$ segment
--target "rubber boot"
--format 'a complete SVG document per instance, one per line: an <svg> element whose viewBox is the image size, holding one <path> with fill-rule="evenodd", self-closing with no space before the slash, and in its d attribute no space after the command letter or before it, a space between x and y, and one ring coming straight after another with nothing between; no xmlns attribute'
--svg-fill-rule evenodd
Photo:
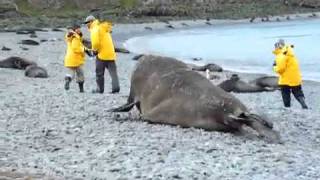
<svg viewBox="0 0 320 180"><path fill-rule="evenodd" d="M303 109L308 109L308 107L305 102L305 98L301 96L297 98L298 101L301 105Z"/></svg>
<svg viewBox="0 0 320 180"><path fill-rule="evenodd" d="M119 93L120 92L120 88L115 88L117 89L113 89L110 93L112 94Z"/></svg>
<svg viewBox="0 0 320 180"><path fill-rule="evenodd" d="M65 90L69 90L70 88L70 83L72 79L70 78L72 77L66 76L65 79L65 87L64 85Z"/></svg>
<svg viewBox="0 0 320 180"><path fill-rule="evenodd" d="M85 92L84 91L84 82L78 82L80 94L81 93Z"/></svg>
<svg viewBox="0 0 320 180"><path fill-rule="evenodd" d="M102 93L100 94L104 93L104 80L102 77L101 79L97 79L96 81L97 85L97 89L93 90L92 93Z"/></svg>
<svg viewBox="0 0 320 180"><path fill-rule="evenodd" d="M285 88L281 88L281 93L284 106L287 108L291 107L291 101L290 90L291 89L287 88L283 87Z"/></svg>

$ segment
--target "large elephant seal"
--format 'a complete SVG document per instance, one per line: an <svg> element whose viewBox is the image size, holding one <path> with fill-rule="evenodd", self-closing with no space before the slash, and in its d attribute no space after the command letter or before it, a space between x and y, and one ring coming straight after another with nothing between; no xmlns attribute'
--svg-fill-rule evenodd
<svg viewBox="0 0 320 180"><path fill-rule="evenodd" d="M32 65L36 65L36 63L19 57L13 56L14 57L10 57L5 59L1 61L0 62L0 68L5 68L22 69L26 69L26 67Z"/></svg>
<svg viewBox="0 0 320 180"><path fill-rule="evenodd" d="M266 88L268 87L258 85L255 81L251 83L248 83L244 81L240 80L239 76L236 74L231 74L233 75L229 79L222 82L217 86L227 92L246 93L263 92L267 91L271 91L274 89ZM259 82L258 80L257 82Z"/></svg>
<svg viewBox="0 0 320 180"><path fill-rule="evenodd" d="M211 63L201 66L194 65L192 68L192 70L199 71L204 71L208 70L212 72L222 72L223 70L223 68L218 65Z"/></svg>
<svg viewBox="0 0 320 180"><path fill-rule="evenodd" d="M27 67L25 71L25 76L33 78L47 78L48 76L48 75L47 71L43 68L36 65L31 65Z"/></svg>
<svg viewBox="0 0 320 180"><path fill-rule="evenodd" d="M189 69L186 64L171 58L160 57L156 56L144 56L139 60L131 78L131 83L130 92L127 104L109 111L116 112L123 112L130 111L135 105L141 114L141 119L154 123L177 125L184 127L194 127L212 131L234 132L242 129L243 125L249 126L255 130L263 137L272 142L276 142L280 139L278 133L272 129L272 124L263 119L257 115L250 113L246 107L237 98L214 85L202 75Z"/></svg>

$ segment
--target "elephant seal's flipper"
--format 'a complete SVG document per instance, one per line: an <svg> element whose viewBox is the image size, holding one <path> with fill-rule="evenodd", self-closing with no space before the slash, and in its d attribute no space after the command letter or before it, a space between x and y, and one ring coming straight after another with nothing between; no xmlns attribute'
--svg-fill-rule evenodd
<svg viewBox="0 0 320 180"><path fill-rule="evenodd" d="M282 143L279 133L277 131L273 130L273 124L265 119L255 114L249 113L242 113L240 117L244 119L246 122L245 124L247 125L258 132L259 136L262 138L266 141L272 143Z"/></svg>
<svg viewBox="0 0 320 180"><path fill-rule="evenodd" d="M128 105L128 103L116 108L110 109L109 108L108 112L127 112L131 110L134 106L135 104L136 106L136 102L132 103L129 103Z"/></svg>

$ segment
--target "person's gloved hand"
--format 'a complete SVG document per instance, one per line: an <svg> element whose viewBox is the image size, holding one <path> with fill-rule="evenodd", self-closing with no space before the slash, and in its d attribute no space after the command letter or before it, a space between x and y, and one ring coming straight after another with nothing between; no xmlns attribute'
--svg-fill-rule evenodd
<svg viewBox="0 0 320 180"><path fill-rule="evenodd" d="M75 34L74 33L73 31L69 31L67 35L67 37L71 37Z"/></svg>
<svg viewBox="0 0 320 180"><path fill-rule="evenodd" d="M71 37L75 35L73 34L76 34L76 32L70 29L69 29L67 33L67 37Z"/></svg>
<svg viewBox="0 0 320 180"><path fill-rule="evenodd" d="M84 48L84 52L90 57L93 57L94 56L91 50L90 50L86 48Z"/></svg>
<svg viewBox="0 0 320 180"><path fill-rule="evenodd" d="M98 55L98 51L96 51L92 50L92 52L94 56Z"/></svg>

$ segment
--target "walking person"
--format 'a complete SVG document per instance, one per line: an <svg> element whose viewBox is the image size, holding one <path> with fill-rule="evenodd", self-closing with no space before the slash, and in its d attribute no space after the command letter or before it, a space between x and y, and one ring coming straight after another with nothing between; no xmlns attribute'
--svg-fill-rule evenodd
<svg viewBox="0 0 320 180"><path fill-rule="evenodd" d="M120 89L117 71L116 60L116 55L111 34L112 24L108 22L98 22L100 21L91 15L86 18L84 23L86 24L90 32L91 45L92 50L96 56L96 78L97 88L92 93L104 93L104 77L105 69L107 69L111 77L112 83L112 89L111 93L119 93Z"/></svg>
<svg viewBox="0 0 320 180"><path fill-rule="evenodd" d="M80 29L80 25L75 24L69 29L65 37L65 40L67 44L67 51L65 56L64 65L68 70L68 72L65 77L65 87L64 85L65 90L69 90L71 81L75 78L79 86L79 90L82 94L84 91L84 74L82 66L83 66L85 59L85 48L83 44L82 43L82 33Z"/></svg>
<svg viewBox="0 0 320 180"><path fill-rule="evenodd" d="M284 41L285 40L280 39L279 41L275 43L275 50L272 52L276 55L276 59L274 65L273 64L273 69L279 76L278 84L279 84L283 101L285 107L290 107L291 105L291 93L293 94L296 99L301 105L303 109L308 109L308 107L305 102L305 97L302 88L302 80L298 60L295 55L293 51L294 46L292 45L286 45Z"/></svg>

